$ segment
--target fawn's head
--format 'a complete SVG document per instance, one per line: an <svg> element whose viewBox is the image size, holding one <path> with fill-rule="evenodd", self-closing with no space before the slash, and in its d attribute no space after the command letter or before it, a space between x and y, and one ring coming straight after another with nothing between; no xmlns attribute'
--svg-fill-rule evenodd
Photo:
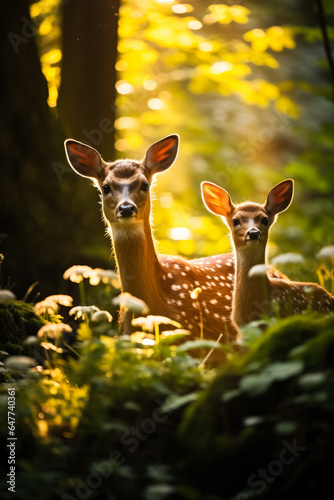
<svg viewBox="0 0 334 500"><path fill-rule="evenodd" d="M276 219L277 215L288 208L293 198L293 181L289 179L275 185L268 194L267 199L264 205L248 202L236 206L232 203L229 193L222 188L210 182L204 182L201 184L203 201L208 210L217 215L224 217L224 220L230 228L234 244L236 250L257 247L265 248L268 238L269 229Z"/></svg>
<svg viewBox="0 0 334 500"><path fill-rule="evenodd" d="M149 147L144 158L141 162L133 160L121 160L114 162L105 162L96 149L72 139L65 140L65 149L68 161L75 172L84 177L92 178L101 192L103 212L110 225L121 224L130 224L148 219L150 211L150 200L149 191L154 175L167 170L175 161L178 151L179 138L177 134L168 136L153 144Z"/></svg>

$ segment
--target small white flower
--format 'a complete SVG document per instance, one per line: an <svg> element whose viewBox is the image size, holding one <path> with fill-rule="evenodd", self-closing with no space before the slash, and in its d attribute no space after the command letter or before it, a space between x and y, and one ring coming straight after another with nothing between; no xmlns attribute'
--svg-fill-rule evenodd
<svg viewBox="0 0 334 500"><path fill-rule="evenodd" d="M104 284L111 284L114 288L118 289L121 287L119 279L116 272L112 270L106 270L98 268L94 268L96 269L93 269L89 277L89 283L92 285L97 285L101 282Z"/></svg>
<svg viewBox="0 0 334 500"><path fill-rule="evenodd" d="M256 265L251 268L248 273L248 277L252 277L265 276L267 275L267 271L271 270L273 266L264 264L258 264L260 265Z"/></svg>
<svg viewBox="0 0 334 500"><path fill-rule="evenodd" d="M197 300L198 298L198 297L202 291L202 288L201 287L197 287L191 291L190 294L190 295L193 300Z"/></svg>
<svg viewBox="0 0 334 500"><path fill-rule="evenodd" d="M75 319L77 319L82 318L83 320L87 318L90 319L92 315L96 312L100 312L99 308L93 305L89 306L78 306L74 307L69 311L69 315L74 315Z"/></svg>
<svg viewBox="0 0 334 500"><path fill-rule="evenodd" d="M147 304L143 301L126 292L121 294L112 300L113 305L118 305L126 311L130 311L136 314L141 314L146 315L149 311Z"/></svg>
<svg viewBox="0 0 334 500"><path fill-rule="evenodd" d="M40 316L43 314L53 314L57 313L59 308L57 302L48 298L42 301L38 302L34 305L34 311L36 315Z"/></svg>
<svg viewBox="0 0 334 500"><path fill-rule="evenodd" d="M39 329L38 333L38 337L46 337L52 339L58 339L62 337L64 333L68 332L72 332L72 328L68 325L63 323L58 323L56 324L52 323L48 323Z"/></svg>
<svg viewBox="0 0 334 500"><path fill-rule="evenodd" d="M94 312L91 317L91 320L96 323L107 323L112 321L112 315L107 311L96 311L98 312Z"/></svg>
<svg viewBox="0 0 334 500"><path fill-rule="evenodd" d="M16 298L16 297L12 291L6 289L2 289L1 291L0 289L0 300L7 301L15 300Z"/></svg>
<svg viewBox="0 0 334 500"><path fill-rule="evenodd" d="M46 301L48 300L53 301L60 305L66 306L67 307L71 307L73 303L73 299L72 297L68 295L59 294L57 295L53 295L49 296L44 299Z"/></svg>
<svg viewBox="0 0 334 500"><path fill-rule="evenodd" d="M89 278L93 270L91 267L87 266L81 266L77 265L71 267L64 272L63 277L66 281L68 278L71 282L79 283L84 280L82 279L85 278Z"/></svg>
<svg viewBox="0 0 334 500"><path fill-rule="evenodd" d="M301 254L290 252L286 253L284 253L279 255L272 259L272 264L279 266L280 265L289 265L287 264L296 265L304 265L306 262L304 258Z"/></svg>
<svg viewBox="0 0 334 500"><path fill-rule="evenodd" d="M34 310L35 314L39 316L43 314L53 314L57 313L59 308L58 305L62 305L64 306L71 307L73 302L73 298L68 295L58 294L60 295L52 295L47 297L42 301L35 303Z"/></svg>
<svg viewBox="0 0 334 500"><path fill-rule="evenodd" d="M49 350L51 349L52 350L58 353L62 353L63 351L63 349L58 347L51 343L45 342L41 342L41 344L40 344L44 349Z"/></svg>
<svg viewBox="0 0 334 500"><path fill-rule="evenodd" d="M178 322L174 321L169 318L162 316L149 315L146 317L142 317L136 318L132 320L132 325L135 326L140 326L147 331L149 331L153 332L154 330L154 326L156 325L165 324L169 324L174 326L178 328L181 328L181 326Z"/></svg>
<svg viewBox="0 0 334 500"><path fill-rule="evenodd" d="M38 344L39 340L37 339L39 338L34 335L30 335L32 336L28 336L23 342L24 345L31 346Z"/></svg>
<svg viewBox="0 0 334 500"><path fill-rule="evenodd" d="M334 245L324 246L316 255L316 258L320 260L325 260L329 259L334 258Z"/></svg>
<svg viewBox="0 0 334 500"><path fill-rule="evenodd" d="M5 361L4 363L7 368L12 369L23 371L26 371L33 367L37 364L35 360L32 358L25 356L16 356L12 355L14 356L9 356Z"/></svg>

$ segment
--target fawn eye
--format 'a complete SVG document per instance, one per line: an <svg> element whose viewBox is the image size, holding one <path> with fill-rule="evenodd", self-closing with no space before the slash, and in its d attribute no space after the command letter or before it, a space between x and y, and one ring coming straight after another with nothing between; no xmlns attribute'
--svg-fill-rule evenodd
<svg viewBox="0 0 334 500"><path fill-rule="evenodd" d="M233 219L232 222L234 227L238 226L239 224L240 226L240 221L237 219Z"/></svg>
<svg viewBox="0 0 334 500"><path fill-rule="evenodd" d="M111 192L111 189L109 185L106 184L102 186L102 190L105 195L106 195Z"/></svg>
<svg viewBox="0 0 334 500"><path fill-rule="evenodd" d="M149 182L143 182L141 186L141 190L144 190L142 191L146 192L148 191L150 186Z"/></svg>
<svg viewBox="0 0 334 500"><path fill-rule="evenodd" d="M268 226L269 222L269 220L266 216L264 219L263 217L262 223L263 225Z"/></svg>

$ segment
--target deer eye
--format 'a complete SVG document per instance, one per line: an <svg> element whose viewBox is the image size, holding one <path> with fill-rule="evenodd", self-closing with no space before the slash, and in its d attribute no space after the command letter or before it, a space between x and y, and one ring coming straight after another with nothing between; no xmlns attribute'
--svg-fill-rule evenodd
<svg viewBox="0 0 334 500"><path fill-rule="evenodd" d="M238 219L233 219L232 222L234 227L238 226L239 224L240 226L240 220Z"/></svg>
<svg viewBox="0 0 334 500"><path fill-rule="evenodd" d="M268 226L269 222L269 219L266 217L262 219L262 223L263 225Z"/></svg>
<svg viewBox="0 0 334 500"><path fill-rule="evenodd" d="M145 192L147 192L148 191L150 186L149 182L146 182L144 181L141 186L141 190Z"/></svg>
<svg viewBox="0 0 334 500"><path fill-rule="evenodd" d="M102 186L102 190L105 195L106 195L111 192L111 189L109 185L106 184Z"/></svg>

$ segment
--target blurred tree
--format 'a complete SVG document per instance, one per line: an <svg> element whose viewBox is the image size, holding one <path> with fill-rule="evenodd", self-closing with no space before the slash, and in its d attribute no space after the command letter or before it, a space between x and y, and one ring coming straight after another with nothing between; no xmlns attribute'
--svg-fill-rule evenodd
<svg viewBox="0 0 334 500"><path fill-rule="evenodd" d="M11 276L11 282L16 284L14 290L20 298L33 282L41 281L40 291L44 294L59 289L63 271L89 252L81 242L82 226L91 227L93 233L89 243L90 247L104 243L103 228L98 211L82 215L81 205L84 193L80 181L67 165L63 148L64 137L61 126L47 104L48 92L46 81L42 73L35 37L39 28L30 18L29 0L19 0L15 2L2 2L0 6L0 27L1 41L0 62L2 70L0 89L0 158L2 179L0 185L0 251L5 254L3 269L4 276ZM96 203L96 194L92 192L84 196L85 203ZM64 178L70 178L70 182L64 182ZM108 246L104 255L108 256ZM101 226L96 232L92 229Z"/></svg>
<svg viewBox="0 0 334 500"><path fill-rule="evenodd" d="M115 94L117 42L119 0L101 0L95 3L88 0L72 0L63 4L62 29L62 50L63 54L58 105L59 115L65 126L66 133L97 148L106 159L113 159L114 151Z"/></svg>

